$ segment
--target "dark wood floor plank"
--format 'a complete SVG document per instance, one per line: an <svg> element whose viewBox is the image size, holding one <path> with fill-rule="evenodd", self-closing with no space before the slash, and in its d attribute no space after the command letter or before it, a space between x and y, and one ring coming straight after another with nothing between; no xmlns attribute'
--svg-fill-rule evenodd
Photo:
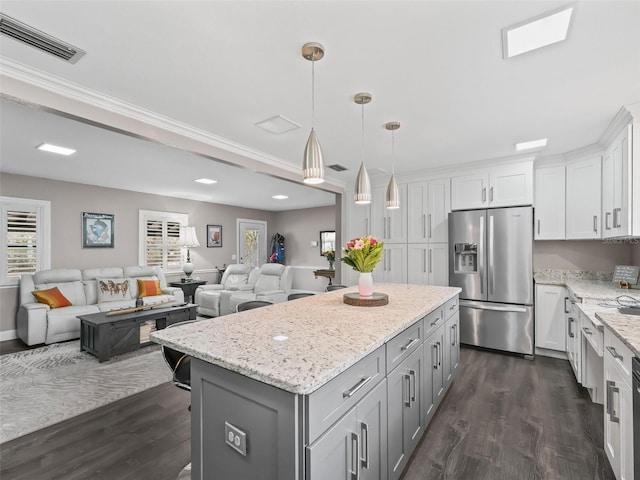
<svg viewBox="0 0 640 480"><path fill-rule="evenodd" d="M577 385L568 361L539 357L532 361L515 356L463 347L461 371L432 421L414 454L402 480L446 479L505 480L559 479L568 480L598 479L609 480L615 479L603 449L603 417L602 406L591 403L586 391Z"/></svg>
<svg viewBox="0 0 640 480"><path fill-rule="evenodd" d="M603 406L592 404L586 391L577 385L568 361L537 357L533 362L514 356L468 348L462 348L460 373L428 428L404 475L402 480L503 480L581 480L585 479L614 480L613 474L603 451ZM180 471L190 460L190 431L189 394L167 383L0 445L0 479L5 480L82 480L91 479L144 480L175 480Z"/></svg>

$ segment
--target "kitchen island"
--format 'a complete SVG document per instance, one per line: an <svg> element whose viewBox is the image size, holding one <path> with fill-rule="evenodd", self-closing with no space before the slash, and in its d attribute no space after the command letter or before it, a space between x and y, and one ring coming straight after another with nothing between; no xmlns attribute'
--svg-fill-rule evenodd
<svg viewBox="0 0 640 480"><path fill-rule="evenodd" d="M375 290L389 294L389 304L382 307L357 307L343 304L342 296L355 288L327 293L227 316L211 319L153 333L151 340L192 355L192 478L312 479L359 478L395 479L400 476L412 452L457 372L459 349L457 288L394 284L377 284Z"/></svg>

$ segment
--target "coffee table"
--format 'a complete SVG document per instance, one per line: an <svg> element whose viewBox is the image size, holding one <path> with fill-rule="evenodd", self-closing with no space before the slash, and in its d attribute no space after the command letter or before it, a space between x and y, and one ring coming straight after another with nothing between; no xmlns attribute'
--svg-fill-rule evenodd
<svg viewBox="0 0 640 480"><path fill-rule="evenodd" d="M82 315L77 316L81 320L80 333L80 345L81 351L86 351L97 357L100 363L109 360L111 356L135 350L152 343L149 338L150 333L155 330L165 328L170 325L178 322L196 319L196 304L179 304L174 306L164 306L133 312L110 315L104 312Z"/></svg>

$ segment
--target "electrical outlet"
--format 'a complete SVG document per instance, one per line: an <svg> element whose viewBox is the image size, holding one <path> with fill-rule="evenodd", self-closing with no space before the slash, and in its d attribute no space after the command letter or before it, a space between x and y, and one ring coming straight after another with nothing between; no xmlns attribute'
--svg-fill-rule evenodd
<svg viewBox="0 0 640 480"><path fill-rule="evenodd" d="M235 261L237 257L236 256L234 253L232 256L231 254L231 260L234 260Z"/></svg>
<svg viewBox="0 0 640 480"><path fill-rule="evenodd" d="M318 245L318 241L311 241L310 243L310 247L317 247Z"/></svg>
<svg viewBox="0 0 640 480"><path fill-rule="evenodd" d="M245 457L247 454L247 437L246 433L233 425L225 421L225 443L233 449Z"/></svg>

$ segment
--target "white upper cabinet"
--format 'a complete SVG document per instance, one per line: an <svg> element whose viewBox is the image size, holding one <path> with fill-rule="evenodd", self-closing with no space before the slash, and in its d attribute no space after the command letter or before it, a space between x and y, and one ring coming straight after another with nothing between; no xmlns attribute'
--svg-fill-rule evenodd
<svg viewBox="0 0 640 480"><path fill-rule="evenodd" d="M408 228L408 243L433 242L447 242L448 236L448 214L451 210L450 205L450 179L446 178L427 182L411 183L407 185L408 198L407 202Z"/></svg>
<svg viewBox="0 0 640 480"><path fill-rule="evenodd" d="M566 170L566 239L596 239L601 238L601 194L602 164L601 157L597 155L567 165Z"/></svg>
<svg viewBox="0 0 640 480"><path fill-rule="evenodd" d="M489 177L488 173L478 173L468 175L453 177L451 181L451 206L452 210L456 210L480 208L485 208L489 206L488 196L487 192L489 183Z"/></svg>
<svg viewBox="0 0 640 480"><path fill-rule="evenodd" d="M518 205L531 205L533 201L533 163L529 161L510 165L504 165L492 167L488 171L455 177L451 178L451 210L458 210L479 208L513 206Z"/></svg>
<svg viewBox="0 0 640 480"><path fill-rule="evenodd" d="M400 208L396 209L386 209L386 186L373 189L372 194L373 198L371 208L372 234L378 239L387 243L406 243L407 239L407 184L399 184L400 200Z"/></svg>
<svg viewBox="0 0 640 480"><path fill-rule="evenodd" d="M565 166L564 165L540 168L536 169L534 173L534 197L535 231L534 236L535 240L561 240L565 239Z"/></svg>
<svg viewBox="0 0 640 480"><path fill-rule="evenodd" d="M603 157L602 174L602 197L603 237L607 238L633 235L632 200L631 196L633 181L631 170L633 161L632 154L632 137L633 129L632 125L627 125L618 135L607 149Z"/></svg>

